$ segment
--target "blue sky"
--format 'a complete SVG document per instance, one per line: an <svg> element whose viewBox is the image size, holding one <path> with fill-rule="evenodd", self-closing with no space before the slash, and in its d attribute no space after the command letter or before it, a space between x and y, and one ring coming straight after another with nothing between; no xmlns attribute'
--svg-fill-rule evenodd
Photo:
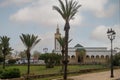
<svg viewBox="0 0 120 80"><path fill-rule="evenodd" d="M10 43L14 50L15 51L20 51L25 49L25 48L21 41L19 37L22 33L38 35L41 40L39 44L33 49L33 51L36 50L42 52L43 52L43 48L48 48L51 52L53 48L54 50L54 34L58 23L60 30L60 31L64 36L64 30L63 32L64 26L64 21L58 13L52 9L52 6L55 5L59 5L57 0L10 0L0 0L0 36L6 35L11 38ZM120 0L78 0L82 7L79 8L79 12L75 15L75 19L70 21L71 26L70 31L70 38L73 39L69 46L72 47L79 43L80 44L86 47L108 47L108 49L110 45L110 41L108 40L106 32L108 28L113 28L116 32L116 38L114 41L114 47L120 47L120 8L119 10L120 4Z"/></svg>

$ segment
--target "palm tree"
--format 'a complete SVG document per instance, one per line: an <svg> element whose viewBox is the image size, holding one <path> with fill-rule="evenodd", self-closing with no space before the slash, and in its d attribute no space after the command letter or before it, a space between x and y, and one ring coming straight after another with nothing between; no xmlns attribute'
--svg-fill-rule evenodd
<svg viewBox="0 0 120 80"><path fill-rule="evenodd" d="M62 0L59 0L60 5L60 9L58 6L53 6L53 10L54 8L62 17L65 21L64 32L65 30L65 46L66 44L65 49L65 62L66 60L65 65L64 78L66 80L67 78L67 70L68 58L67 60L68 56L68 44L69 30L70 28L69 21L74 18L74 16L78 11L78 10L81 5L79 5L77 1L69 0L71 1L65 0L65 3L62 2Z"/></svg>
<svg viewBox="0 0 120 80"><path fill-rule="evenodd" d="M59 43L62 49L61 48L62 58L62 63L64 61L64 57L65 45L65 37L61 37L57 38L57 40ZM64 65L62 65L62 70L61 71L65 70L64 69Z"/></svg>
<svg viewBox="0 0 120 80"><path fill-rule="evenodd" d="M4 57L3 62L3 69L5 69L5 65L6 55L7 55L11 52L10 51L14 50L10 47L9 46L9 42L10 38L6 36L2 36L4 37L0 37L1 47L0 48L2 49L0 49L3 55L3 59Z"/></svg>
<svg viewBox="0 0 120 80"><path fill-rule="evenodd" d="M61 48L62 58L62 62L64 63L65 54L64 56L65 47L65 37L61 37L57 38L57 40L59 43L62 49ZM71 38L68 42L68 43L72 41L72 40ZM64 67L63 65L62 68L62 72L64 68Z"/></svg>
<svg viewBox="0 0 120 80"><path fill-rule="evenodd" d="M33 47L41 40L36 38L38 38L38 36L34 36L32 33L32 35L28 34L22 34L20 37L21 40L27 49L26 50L27 57L28 63L28 68L27 73L29 76L30 70L30 56L31 56L30 52Z"/></svg>

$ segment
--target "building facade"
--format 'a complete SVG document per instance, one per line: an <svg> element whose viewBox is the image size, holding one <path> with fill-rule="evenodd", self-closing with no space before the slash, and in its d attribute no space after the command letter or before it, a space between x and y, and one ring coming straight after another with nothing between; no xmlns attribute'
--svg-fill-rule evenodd
<svg viewBox="0 0 120 80"><path fill-rule="evenodd" d="M106 47L85 47L79 44L78 44L73 47L69 47L68 50L68 54L69 64L103 64L108 62L110 58L111 54L111 52L109 49L108 51ZM60 54L61 54L61 47L58 41L57 42L57 38L61 37L61 34L59 30L59 27L57 27L55 35L55 41L54 45L55 43L54 47L55 45L54 52ZM115 52L116 51L113 51L113 55Z"/></svg>

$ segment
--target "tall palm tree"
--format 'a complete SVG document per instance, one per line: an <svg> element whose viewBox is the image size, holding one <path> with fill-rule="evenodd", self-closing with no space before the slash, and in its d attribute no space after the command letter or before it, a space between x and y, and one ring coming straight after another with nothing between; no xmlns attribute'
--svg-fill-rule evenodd
<svg viewBox="0 0 120 80"><path fill-rule="evenodd" d="M30 52L33 47L41 40L37 38L39 37L38 36L34 36L32 33L32 35L28 34L22 34L20 37L21 40L25 46L26 47L26 51L28 63L28 68L27 73L29 76L30 70L30 59L31 55Z"/></svg>
<svg viewBox="0 0 120 80"><path fill-rule="evenodd" d="M5 65L6 55L7 55L11 52L10 51L14 50L10 47L9 46L9 42L10 38L6 36L2 36L4 37L0 37L1 47L0 46L3 56L4 60L3 58L3 69L5 69Z"/></svg>
<svg viewBox="0 0 120 80"><path fill-rule="evenodd" d="M78 10L81 5L79 5L77 1L71 0L70 1L66 0L65 1L65 2L64 4L62 0L59 0L60 6L61 7L55 6L53 6L53 10L54 8L62 17L65 21L64 32L65 30L65 46L66 44L65 49L65 62L66 60L65 65L64 78L66 80L67 78L67 70L68 58L67 60L68 56L68 44L69 30L70 28L69 21L74 18L74 16L78 11Z"/></svg>

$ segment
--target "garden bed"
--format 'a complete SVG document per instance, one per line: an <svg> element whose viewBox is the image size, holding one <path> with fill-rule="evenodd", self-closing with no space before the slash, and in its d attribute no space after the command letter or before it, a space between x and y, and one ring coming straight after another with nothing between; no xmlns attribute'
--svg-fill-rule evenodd
<svg viewBox="0 0 120 80"><path fill-rule="evenodd" d="M28 75L28 76L26 75L22 76L26 79L29 77L31 79L44 78L56 76L60 76L64 74L62 73L53 73L55 74L50 74L38 75L32 74L34 75ZM89 69L81 70L73 72L69 72L66 74L76 74L87 73L96 71L103 70L103 68L99 69ZM104 69L106 69L105 67ZM58 78L58 80L59 80L59 79ZM60 78L60 80L61 80L61 79ZM71 78L71 80L72 80L72 79Z"/></svg>
<svg viewBox="0 0 120 80"><path fill-rule="evenodd" d="M25 78L23 77L19 78L15 78L9 79L0 79L1 80L25 80Z"/></svg>

